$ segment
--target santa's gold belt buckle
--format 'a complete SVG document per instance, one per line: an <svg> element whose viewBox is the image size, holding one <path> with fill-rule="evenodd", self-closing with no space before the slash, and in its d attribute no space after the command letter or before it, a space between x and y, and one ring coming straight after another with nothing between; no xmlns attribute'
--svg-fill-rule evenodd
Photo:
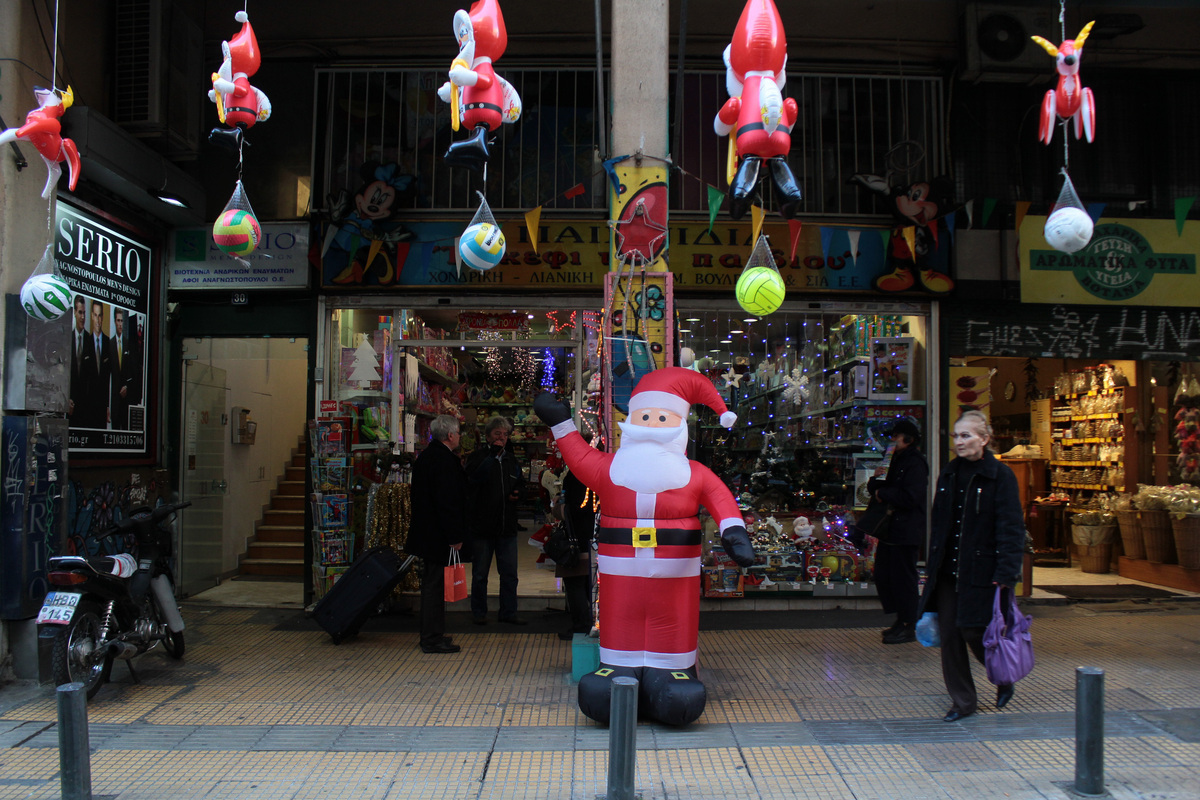
<svg viewBox="0 0 1200 800"><path fill-rule="evenodd" d="M657 547L656 528L652 527L634 527L632 530L632 546L636 548L653 547Z"/></svg>

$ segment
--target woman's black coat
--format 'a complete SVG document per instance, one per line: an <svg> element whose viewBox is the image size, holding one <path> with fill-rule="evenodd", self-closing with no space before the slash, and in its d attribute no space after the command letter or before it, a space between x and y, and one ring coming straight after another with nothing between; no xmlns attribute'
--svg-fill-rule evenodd
<svg viewBox="0 0 1200 800"><path fill-rule="evenodd" d="M959 542L956 587L958 596L956 624L960 627L984 627L991 621L995 583L1013 587L1021 578L1025 538L1025 530L1017 480L1012 470L985 450L980 472L971 478L965 495L961 538ZM958 459L953 459L939 475L932 513L932 542L927 562L928 579L922 598L921 613L936 590L940 567L946 553L946 545L953 532Z"/></svg>
<svg viewBox="0 0 1200 800"><path fill-rule="evenodd" d="M918 546L923 544L926 532L926 512L929 469L924 455L912 444L894 453L886 475L883 479L873 477L868 482L868 489L873 499L878 491L879 501L890 505L894 509L887 533L881 540L892 545Z"/></svg>
<svg viewBox="0 0 1200 800"><path fill-rule="evenodd" d="M490 539L515 536L518 530L518 500L512 498L513 492L520 490L523 479L520 465L510 451L497 445L485 444L474 451L468 459L466 469L470 491L469 525L472 533L475 537Z"/></svg>
<svg viewBox="0 0 1200 800"><path fill-rule="evenodd" d="M407 552L427 560L444 564L448 558L450 545L464 541L466 533L464 511L467 491L466 476L458 456L441 442L433 441L418 456L413 465L411 491L412 520L406 548Z"/></svg>

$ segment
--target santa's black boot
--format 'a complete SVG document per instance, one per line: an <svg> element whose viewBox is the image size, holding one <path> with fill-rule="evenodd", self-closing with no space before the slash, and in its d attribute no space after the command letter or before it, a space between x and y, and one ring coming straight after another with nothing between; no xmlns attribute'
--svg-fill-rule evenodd
<svg viewBox="0 0 1200 800"><path fill-rule="evenodd" d="M704 685L698 680L694 666L688 669L676 670L647 667L643 669L640 690L640 703L651 717L665 724L679 726L690 724L702 715L706 702L706 691Z"/></svg>
<svg viewBox="0 0 1200 800"><path fill-rule="evenodd" d="M598 669L581 677L577 691L579 708L586 716L603 725L608 725L610 718L612 679L619 677L631 677L640 680L643 668L612 666L601 663Z"/></svg>
<svg viewBox="0 0 1200 800"><path fill-rule="evenodd" d="M486 125L480 124L475 127L474 131L468 139L452 143L443 158L447 166L467 168L478 172L483 170L489 158L489 152L487 138L489 131Z"/></svg>
<svg viewBox="0 0 1200 800"><path fill-rule="evenodd" d="M214 128L210 131L209 138L210 143L234 153L238 153L243 142L243 130L240 126L235 128Z"/></svg>
<svg viewBox="0 0 1200 800"><path fill-rule="evenodd" d="M756 156L745 156L741 160L730 187L729 195L730 199L730 217L735 220L742 218L752 205L755 198L761 159Z"/></svg>
<svg viewBox="0 0 1200 800"><path fill-rule="evenodd" d="M782 156L770 159L771 174L779 205L779 212L785 219L793 219L799 211L802 199L801 190L786 160Z"/></svg>

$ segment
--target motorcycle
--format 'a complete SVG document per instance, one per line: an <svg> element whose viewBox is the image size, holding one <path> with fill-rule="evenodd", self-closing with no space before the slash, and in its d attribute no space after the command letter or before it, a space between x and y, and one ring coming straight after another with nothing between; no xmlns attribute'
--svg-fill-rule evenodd
<svg viewBox="0 0 1200 800"><path fill-rule="evenodd" d="M162 643L167 654L178 661L185 653L184 624L175 600L172 567L173 534L162 522L191 502L135 508L128 518L115 522L110 533L117 535L133 534L138 558L128 554L87 558L79 556L58 556L49 558L48 581L55 589L47 594L37 620L39 638L53 639L50 668L56 686L74 682L82 683L90 700L109 678L114 659L130 660ZM137 678L129 662L130 671L136 683Z"/></svg>

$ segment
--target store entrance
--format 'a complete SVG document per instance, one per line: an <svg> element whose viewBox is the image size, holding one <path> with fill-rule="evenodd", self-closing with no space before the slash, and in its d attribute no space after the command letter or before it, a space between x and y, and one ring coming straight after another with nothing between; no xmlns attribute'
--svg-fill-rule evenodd
<svg viewBox="0 0 1200 800"><path fill-rule="evenodd" d="M975 407L987 411L994 431L993 449L1017 475L1031 540L1034 589L1125 584L1133 592L1139 584L1196 593L1200 584L1176 551L1169 511L1182 517L1200 506L1200 473L1190 470L1186 421L1191 407L1200 405L1200 383L1193 402L1191 384L1196 365L1176 362L1026 358L974 357L951 359L947 382L951 421L959 408Z"/></svg>
<svg viewBox="0 0 1200 800"><path fill-rule="evenodd" d="M244 600L252 596L266 606L299 603L303 588L305 523L303 461L306 404L296 401L308 393L308 339L292 337L207 337L188 338L183 344L180 462L180 496L193 504L180 515L178 556L180 589L186 597L215 590L222 596L236 594Z"/></svg>
<svg viewBox="0 0 1200 800"><path fill-rule="evenodd" d="M325 359L329 366L322 404L347 433L343 447L322 457L312 474L324 495L345 495L351 525L325 524L319 517L314 535L314 599L319 599L345 569L347 540L351 553L382 544L404 553L407 542L407 523L377 516L380 505L370 502L388 483L408 481L410 464L431 441L430 425L440 414L455 417L461 424L461 456L468 465L472 454L483 445L488 425L504 424L511 431L505 446L519 464L521 472L518 593L524 607L559 594L552 570L539 566L540 549L525 545L546 523L550 497L540 481L547 469L562 471L554 455L552 434L533 412L533 401L540 392L552 392L570 400L573 408L581 409L585 385L597 367L597 326L582 324L586 312L569 309L413 308L349 307L332 310ZM488 595L496 596L499 583L493 568ZM346 464L344 474L329 472L329 464ZM401 588L416 591L415 577ZM596 420L581 415L583 428Z"/></svg>

